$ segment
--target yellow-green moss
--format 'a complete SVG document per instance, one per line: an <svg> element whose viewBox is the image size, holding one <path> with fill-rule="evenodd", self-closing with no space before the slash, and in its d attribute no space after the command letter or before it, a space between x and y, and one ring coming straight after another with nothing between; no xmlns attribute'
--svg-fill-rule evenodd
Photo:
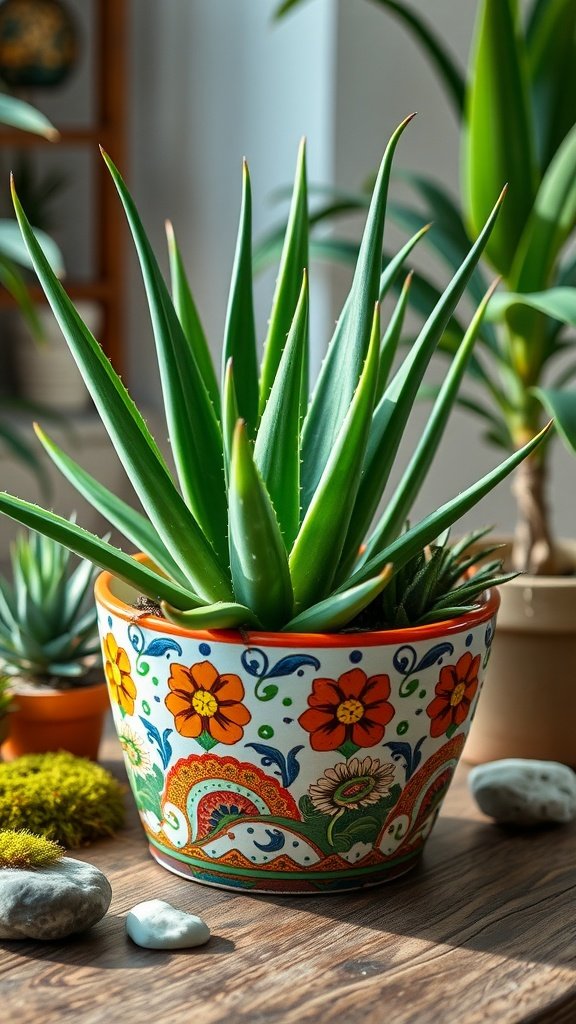
<svg viewBox="0 0 576 1024"><path fill-rule="evenodd" d="M43 836L35 835L27 830L0 830L0 868L39 868L48 866L54 863L64 855L65 851L58 843Z"/></svg>
<svg viewBox="0 0 576 1024"><path fill-rule="evenodd" d="M123 824L124 816L123 787L107 770L88 760L64 752L25 755L10 763L0 764L0 829L27 829L36 834L57 841L67 848L74 848L115 832Z"/></svg>

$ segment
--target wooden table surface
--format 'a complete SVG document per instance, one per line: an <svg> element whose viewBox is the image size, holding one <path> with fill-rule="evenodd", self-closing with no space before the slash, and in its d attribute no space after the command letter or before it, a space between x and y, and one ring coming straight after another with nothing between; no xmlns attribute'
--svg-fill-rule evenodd
<svg viewBox="0 0 576 1024"><path fill-rule="evenodd" d="M282 897L230 893L183 880L158 866L150 857L129 796L128 827L122 832L75 855L95 864L110 877L114 895L108 916L89 932L58 943L5 942L0 948L0 1021L15 1024L221 1024L337 1024L518 1024L576 1024L576 830L574 826L522 834L496 827L476 811L466 789L466 769L460 767L420 866L404 879L359 893L319 896ZM124 933L126 911L141 900L159 898L204 917L213 931L209 945L181 952L148 951L135 946ZM102 761L123 777L118 745L112 738L106 740Z"/></svg>

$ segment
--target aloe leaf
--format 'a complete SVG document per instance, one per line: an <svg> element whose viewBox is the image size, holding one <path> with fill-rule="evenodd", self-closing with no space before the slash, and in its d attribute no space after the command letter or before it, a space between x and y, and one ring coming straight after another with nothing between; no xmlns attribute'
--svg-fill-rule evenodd
<svg viewBox="0 0 576 1024"><path fill-rule="evenodd" d="M386 566L379 575L338 594L329 596L301 613L284 626L282 631L288 633L301 632L306 633L336 631L347 625L375 599L384 589L390 580L393 571L391 566Z"/></svg>
<svg viewBox="0 0 576 1024"><path fill-rule="evenodd" d="M546 172L537 193L532 210L521 239L513 266L510 283L511 289L526 292L544 289L549 283L554 262L576 223L576 124L571 130L557 151Z"/></svg>
<svg viewBox="0 0 576 1024"><path fill-rule="evenodd" d="M220 413L220 394L212 357L186 274L181 254L176 239L172 223L166 222L166 231L170 264L171 285L173 302L184 333L193 352L206 389L214 407L217 417Z"/></svg>
<svg viewBox="0 0 576 1024"><path fill-rule="evenodd" d="M461 266L444 292L434 310L424 325L417 339L375 409L363 467L357 502L351 519L338 572L341 578L353 563L382 496L419 389L424 373L471 275L485 247L498 214L503 198L501 194L479 236Z"/></svg>
<svg viewBox="0 0 576 1024"><path fill-rule="evenodd" d="M299 151L292 199L271 312L268 331L264 346L260 385L259 412L263 414L274 382L288 334L291 328L301 289L303 272L308 268L308 208L305 140L302 140ZM301 376L301 411L303 416L308 400L308 339L306 335L303 353L304 360Z"/></svg>
<svg viewBox="0 0 576 1024"><path fill-rule="evenodd" d="M505 277L509 274L520 238L533 204L536 180L533 131L529 110L527 84L525 80L523 42L519 29L517 5L506 0L481 0L474 39L467 96L463 156L463 192L472 229L476 232L484 221L492 205L493 198L506 182L510 182L510 192L498 223L486 248L486 255L498 272Z"/></svg>
<svg viewBox="0 0 576 1024"><path fill-rule="evenodd" d="M244 627L249 628L258 628L260 624L250 609L242 605L231 602L222 602L186 611L182 611L172 606L166 602L162 602L161 607L167 619L188 629L220 629Z"/></svg>
<svg viewBox="0 0 576 1024"><path fill-rule="evenodd" d="M448 372L414 453L379 522L367 546L363 560L367 561L373 553L396 536L407 518L411 508L418 495L439 447L463 377L488 303L498 282L497 280L488 291L473 318Z"/></svg>
<svg viewBox="0 0 576 1024"><path fill-rule="evenodd" d="M572 453L576 453L576 392L539 387L531 389L531 393L541 402L547 413L553 417L556 429L568 448Z"/></svg>
<svg viewBox="0 0 576 1024"><path fill-rule="evenodd" d="M111 573L116 577L135 587L140 592L155 600L162 599L184 610L204 603L201 597L149 569L119 549L73 523L42 508L6 493L0 493L0 511L28 528L39 532Z"/></svg>
<svg viewBox="0 0 576 1024"><path fill-rule="evenodd" d="M363 565L339 587L337 592L362 582L380 572L386 564L391 563L397 572L408 561L447 528L451 526L489 493L519 465L545 438L552 426L551 421L540 433L479 480L411 528L391 543L385 546Z"/></svg>
<svg viewBox="0 0 576 1024"><path fill-rule="evenodd" d="M540 167L544 169L548 166L561 143L574 123L574 96L576 92L576 7L573 0L544 0L535 4L526 32L526 44L528 63L528 75L531 89L537 150Z"/></svg>
<svg viewBox="0 0 576 1024"><path fill-rule="evenodd" d="M225 475L227 490L229 485L234 431L239 418L238 404L236 394L232 359L229 359L225 370L222 401L222 423L224 458Z"/></svg>
<svg viewBox="0 0 576 1024"><path fill-rule="evenodd" d="M311 502L355 392L369 345L373 318L374 304L379 298L385 209L392 159L397 143L412 117L408 117L394 132L387 147L380 167L369 210L351 290L322 366L303 426L302 443L302 506L304 515Z"/></svg>
<svg viewBox="0 0 576 1024"><path fill-rule="evenodd" d="M295 314L257 434L254 452L254 459L271 499L287 550L291 548L299 529L300 519L300 435L301 385L308 335L308 284L305 272Z"/></svg>
<svg viewBox="0 0 576 1024"><path fill-rule="evenodd" d="M4 94L0 94L0 123L15 128L43 136L52 141L59 139L59 132L43 114L32 106L19 98Z"/></svg>
<svg viewBox="0 0 576 1024"><path fill-rule="evenodd" d="M152 322L172 452L184 498L196 521L215 552L222 566L226 560L226 505L220 428L191 347L182 328L132 198L119 172L108 156L102 153L122 202L138 254ZM222 593L213 596L225 597Z"/></svg>
<svg viewBox="0 0 576 1024"><path fill-rule="evenodd" d="M254 437L258 415L258 376L253 299L251 237L251 189L248 168L244 161L243 171L242 200L236 250L234 261L224 335L222 359L222 378L230 358L242 369L236 380L236 393L239 411L246 423L249 436Z"/></svg>
<svg viewBox="0 0 576 1024"><path fill-rule="evenodd" d="M12 297L15 301L22 317L35 341L39 342L43 340L42 328L36 305L32 300L28 289L21 274L13 262L0 254L0 283ZM2 248L0 239L0 253Z"/></svg>
<svg viewBox="0 0 576 1024"><path fill-rule="evenodd" d="M148 520L93 477L78 463L68 455L39 427L34 425L35 432L46 452L62 474L81 495L113 526L132 542L137 550L146 553L156 565L183 586L187 588L187 579L160 539L157 532Z"/></svg>
<svg viewBox="0 0 576 1024"><path fill-rule="evenodd" d="M298 612L325 597L330 590L358 492L374 405L378 372L380 333L379 306L375 305L369 349L357 389L350 406L290 554L290 569L294 591L295 607Z"/></svg>
<svg viewBox="0 0 576 1024"><path fill-rule="evenodd" d="M509 292L495 295L489 305L487 315L494 320L500 320L503 315L518 307L527 307L572 326L576 326L576 288L564 287L556 287L538 292L528 293Z"/></svg>
<svg viewBox="0 0 576 1024"><path fill-rule="evenodd" d="M385 390L400 341L412 278L412 272L406 278L386 331L382 340L380 351L378 379L376 391L376 403L380 400Z"/></svg>
<svg viewBox="0 0 576 1024"><path fill-rule="evenodd" d="M14 192L15 210L38 276L57 320L123 465L150 519L168 550L181 566L187 577L202 597L211 600L230 599L230 585L212 549L174 485L162 456L143 419L101 348L83 323L45 258Z"/></svg>
<svg viewBox="0 0 576 1024"><path fill-rule="evenodd" d="M9 259L26 268L32 268L31 260L17 225L13 219L0 220L0 252ZM55 274L61 278L64 274L64 265L61 251L55 242L43 231L34 228L34 235L44 254Z"/></svg>
<svg viewBox="0 0 576 1024"><path fill-rule="evenodd" d="M266 629L277 629L292 616L293 596L286 550L270 498L253 459L252 450L243 421L238 421L234 434L230 472L229 499L229 525L230 559L235 599L250 609Z"/></svg>

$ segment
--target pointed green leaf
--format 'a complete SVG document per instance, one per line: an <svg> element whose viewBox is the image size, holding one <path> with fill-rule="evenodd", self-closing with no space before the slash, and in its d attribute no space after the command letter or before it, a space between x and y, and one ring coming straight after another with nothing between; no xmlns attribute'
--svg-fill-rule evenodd
<svg viewBox="0 0 576 1024"><path fill-rule="evenodd" d="M166 228L170 266L173 303L185 335L192 349L206 389L214 407L217 417L220 413L220 397L218 383L210 350L186 274L181 254L175 236L172 224L167 221Z"/></svg>
<svg viewBox="0 0 576 1024"><path fill-rule="evenodd" d="M574 97L576 90L576 6L572 0L540 0L535 6L526 32L526 43L528 62L528 75L531 88L537 150L540 167L544 169L548 166L561 143L574 123Z"/></svg>
<svg viewBox="0 0 576 1024"><path fill-rule="evenodd" d="M394 132L386 149L375 185L350 294L331 342L319 376L303 426L302 445L302 498L303 514L308 509L333 448L355 392L368 349L373 318L374 304L379 298L382 255L382 242L387 192L393 155L398 141L412 117L408 117Z"/></svg>
<svg viewBox="0 0 576 1024"><path fill-rule="evenodd" d="M290 633L299 632L309 633L318 632L333 632L343 628L371 603L384 589L392 576L392 566L387 566L379 575L341 593L333 595L308 608L289 622L281 631Z"/></svg>
<svg viewBox="0 0 576 1024"><path fill-rule="evenodd" d="M210 600L230 599L230 584L213 551L175 487L162 456L144 421L101 348L83 323L45 258L14 192L13 199L17 216L37 273L56 318L125 469L149 517L168 550L181 566L187 577L203 598Z"/></svg>
<svg viewBox="0 0 576 1024"><path fill-rule="evenodd" d="M226 563L226 505L220 428L192 349L182 328L132 198L120 174L108 156L102 153L122 202L138 254L152 322L172 452L184 498L196 521L222 564Z"/></svg>
<svg viewBox="0 0 576 1024"><path fill-rule="evenodd" d="M239 420L234 434L230 472L229 505L230 558L235 597L239 603L249 608L266 629L277 629L290 619L294 605L286 551L272 504L254 461L244 424Z"/></svg>
<svg viewBox="0 0 576 1024"><path fill-rule="evenodd" d="M533 388L530 393L537 397L549 415L554 418L555 426L569 451L576 453L576 392L561 391L550 388Z"/></svg>
<svg viewBox="0 0 576 1024"><path fill-rule="evenodd" d="M255 443L254 458L274 507L287 550L290 550L298 532L300 520L300 420L302 375L308 335L308 294L307 275L304 274L299 300L270 394L263 413Z"/></svg>
<svg viewBox="0 0 576 1024"><path fill-rule="evenodd" d="M486 249L486 254L499 273L506 277L510 271L517 246L533 203L536 181L533 130L530 117L524 65L523 41L520 34L517 5L506 0L481 0L479 8L471 61L467 96L463 157L463 190L469 220L475 234L487 217L495 196L506 182L510 183L510 192L500 218Z"/></svg>
<svg viewBox="0 0 576 1024"><path fill-rule="evenodd" d="M234 431L239 418L238 404L234 379L233 362L230 358L225 369L222 402L222 424L226 486L228 491L229 483Z"/></svg>
<svg viewBox="0 0 576 1024"><path fill-rule="evenodd" d="M197 630L202 629L223 629L243 627L248 628L258 628L260 624L250 609L239 604L222 602L186 611L182 611L163 601L161 607L168 620L189 629Z"/></svg>
<svg viewBox="0 0 576 1024"><path fill-rule="evenodd" d="M493 296L488 308L487 315L495 321L501 320L503 315L517 307L527 307L572 326L576 326L576 288L564 287L555 287L545 291L529 293L508 292Z"/></svg>
<svg viewBox="0 0 576 1024"><path fill-rule="evenodd" d="M302 140L299 151L292 199L272 306L267 337L265 342L261 373L259 409L262 415L275 379L288 334L292 324L301 288L303 272L308 268L308 208L305 140ZM301 404L303 413L306 407L308 394L308 339L306 335L304 351L303 371L301 375Z"/></svg>
<svg viewBox="0 0 576 1024"><path fill-rule="evenodd" d="M414 453L379 522L369 541L362 561L366 561L394 537L398 535L423 484L440 444L474 345L487 305L498 282L496 281L489 290L474 316L448 372Z"/></svg>
<svg viewBox="0 0 576 1024"><path fill-rule="evenodd" d="M253 295L251 221L251 189L248 168L244 161L241 210L225 327L222 357L222 380L230 358L241 370L235 381L238 408L247 425L249 436L254 437L258 415L258 377L256 331L254 318Z"/></svg>
<svg viewBox="0 0 576 1024"><path fill-rule="evenodd" d="M82 558L86 558L134 587L140 592L155 600L161 599L183 609L194 607L203 603L199 596L149 569L119 549L73 523L42 508L3 492L0 495L0 512L6 515L30 529L35 530L70 549Z"/></svg>
<svg viewBox="0 0 576 1024"><path fill-rule="evenodd" d="M43 114L32 106L19 98L4 94L0 94L0 123L12 127L43 136L52 141L59 139L59 132Z"/></svg>
<svg viewBox="0 0 576 1024"><path fill-rule="evenodd" d="M391 563L396 572L428 544L476 505L504 479L544 440L552 426L550 422L539 434L501 463L494 469L404 533L377 553L338 588L338 593L379 573L386 564Z"/></svg>
<svg viewBox="0 0 576 1024"><path fill-rule="evenodd" d="M74 460L61 449L35 424L35 432L48 455L63 475L89 503L113 526L135 545L136 551L141 551L148 555L156 566L182 585L187 586L187 579L160 539L157 532L147 519L90 475Z"/></svg>
<svg viewBox="0 0 576 1024"><path fill-rule="evenodd" d="M379 306L375 305L369 349L357 389L310 504L290 555L290 569L294 591L295 608L298 613L327 596L330 590L360 485L363 461L373 413L378 372L380 333Z"/></svg>
<svg viewBox="0 0 576 1024"><path fill-rule="evenodd" d="M16 222L12 219L0 220L0 252L6 257L20 265L29 268L33 267L27 250ZM43 231L34 228L34 234L38 243L56 275L61 278L64 274L64 266L63 259L60 249L50 236Z"/></svg>
<svg viewBox="0 0 576 1024"><path fill-rule="evenodd" d="M410 272L405 281L381 344L380 351L378 381L376 391L376 402L380 400L385 390L400 341L412 276Z"/></svg>

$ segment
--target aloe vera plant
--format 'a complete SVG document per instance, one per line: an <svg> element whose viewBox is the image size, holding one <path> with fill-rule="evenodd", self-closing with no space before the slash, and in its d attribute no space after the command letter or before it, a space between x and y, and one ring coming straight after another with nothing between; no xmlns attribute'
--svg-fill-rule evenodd
<svg viewBox="0 0 576 1024"><path fill-rule="evenodd" d="M504 286L491 300L468 371L475 390L462 392L459 402L482 421L486 442L512 452L538 433L544 416L554 415L558 432L570 450L576 450L576 362L570 358L576 324L576 263L573 250L576 207L576 10L575 0L532 0L526 7L513 0L479 0L468 73L463 71L430 21L404 0L371 0L379 9L399 20L426 54L461 124L463 216L443 185L420 172L405 175L419 201L417 205L396 203L391 211L396 220L412 232L423 220L435 222L424 240L444 263L456 268L492 206L494 190L504 181L509 182L509 196L485 249L484 258L502 277ZM557 561L549 518L547 472L551 445L546 444L520 466L514 478L517 518L514 561L517 568L543 574L564 570ZM415 276L410 299L426 316L437 299L437 288L421 275ZM331 197L316 214L318 221L369 203L366 195ZM464 337L464 325L453 315L440 347L451 356ZM481 265L471 275L465 291L475 305L487 286ZM336 259L354 258L348 244L324 242ZM284 0L276 12L281 15L302 4L303 0Z"/></svg>
<svg viewBox="0 0 576 1024"><path fill-rule="evenodd" d="M58 468L100 512L148 557L145 563L52 513L6 494L0 495L0 511L93 560L159 604L167 618L192 628L241 626L290 631L338 630L350 624L385 588L392 578L514 469L538 445L539 437L419 522L406 529L406 519L439 443L490 295L483 297L438 397L426 431L384 513L371 528L424 373L489 238L503 198L498 201L403 362L393 370L405 293L382 338L379 303L399 274L421 231L382 269L382 241L387 193L393 153L410 117L393 133L378 173L352 285L310 400L308 396L308 215L305 148L300 148L292 202L259 376L252 296L251 191L248 170L244 165L240 222L225 327L220 389L173 230L168 231L172 295L164 281L131 196L110 157L104 155L126 213L140 261L152 321L167 420L177 479L173 478L144 421L103 352L81 320L43 254L14 192L16 213L37 274L146 515L134 510L95 480L39 429L38 436ZM491 582L483 575L478 590Z"/></svg>

